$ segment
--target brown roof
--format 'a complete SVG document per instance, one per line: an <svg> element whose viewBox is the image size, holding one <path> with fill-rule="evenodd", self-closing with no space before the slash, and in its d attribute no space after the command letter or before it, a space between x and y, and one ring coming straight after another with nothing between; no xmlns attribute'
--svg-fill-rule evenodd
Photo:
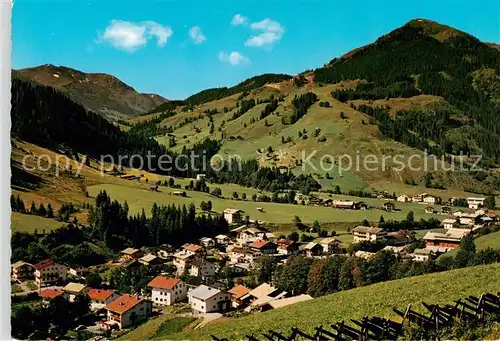
<svg viewBox="0 0 500 341"><path fill-rule="evenodd" d="M114 292L113 290L108 290L94 289L90 289L88 292L88 296L89 296L91 300L105 300L109 298Z"/></svg>
<svg viewBox="0 0 500 341"><path fill-rule="evenodd" d="M228 291L231 295L233 298L237 299L247 294L252 290L242 285L237 285Z"/></svg>
<svg viewBox="0 0 500 341"><path fill-rule="evenodd" d="M277 244L280 246L289 246L293 244L294 242L293 240L287 239L281 239L277 241Z"/></svg>
<svg viewBox="0 0 500 341"><path fill-rule="evenodd" d="M48 258L42 261L41 262L34 265L34 268L38 270L42 269L46 267L54 264L54 262L53 260Z"/></svg>
<svg viewBox="0 0 500 341"><path fill-rule="evenodd" d="M250 247L254 248L258 248L259 249L265 246L270 242L266 240L262 240L260 239L255 241L251 244L250 243Z"/></svg>
<svg viewBox="0 0 500 341"><path fill-rule="evenodd" d="M202 249L202 246L194 244L187 244L183 246L183 249L188 251L195 252L195 253Z"/></svg>
<svg viewBox="0 0 500 341"><path fill-rule="evenodd" d="M167 278L162 276L158 276L148 283L149 288L150 287L164 289L171 289L176 285L181 282L181 279L177 278Z"/></svg>
<svg viewBox="0 0 500 341"><path fill-rule="evenodd" d="M53 299L61 295L63 295L64 292L62 290L58 289L53 289L49 288L44 290L40 293L40 297L44 298L45 299Z"/></svg>
<svg viewBox="0 0 500 341"><path fill-rule="evenodd" d="M355 228L354 227L353 232L366 233L375 234L385 231L381 228L372 227L366 226L359 226Z"/></svg>
<svg viewBox="0 0 500 341"><path fill-rule="evenodd" d="M134 296L124 294L112 302L107 305L106 305L105 309L109 310L116 313L120 314L124 313L143 301L144 300L139 298L139 299Z"/></svg>

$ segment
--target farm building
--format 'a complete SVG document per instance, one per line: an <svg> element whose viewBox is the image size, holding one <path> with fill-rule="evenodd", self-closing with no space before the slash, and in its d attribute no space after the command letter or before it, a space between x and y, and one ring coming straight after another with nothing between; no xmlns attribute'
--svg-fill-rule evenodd
<svg viewBox="0 0 500 341"><path fill-rule="evenodd" d="M442 221L443 227L444 228L446 229L457 228L459 224L458 223L456 219L448 218L450 219L445 219Z"/></svg>
<svg viewBox="0 0 500 341"><path fill-rule="evenodd" d="M380 240L384 240L387 234L387 233L384 229L380 228L365 226L359 226L353 229L353 237L354 235L353 243L357 243L365 241L369 241L372 242Z"/></svg>
<svg viewBox="0 0 500 341"><path fill-rule="evenodd" d="M223 213L226 220L230 224L240 223L242 219L240 215L244 212L240 210L232 208L227 208L229 209L225 209Z"/></svg>
<svg viewBox="0 0 500 341"><path fill-rule="evenodd" d="M484 206L485 197L467 197L466 200L469 208L473 209L477 209Z"/></svg>
<svg viewBox="0 0 500 341"><path fill-rule="evenodd" d="M148 300L142 299L137 296L126 295L122 295L104 307L107 311L108 323L117 324L120 329L126 328L132 325L138 321L143 321L148 319L152 311L152 302Z"/></svg>
<svg viewBox="0 0 500 341"><path fill-rule="evenodd" d="M443 249L448 250L454 249L459 247L462 239L470 233L470 229L462 229L452 228L447 230L443 233L433 232L427 232L423 239L426 243L427 248L436 246Z"/></svg>
<svg viewBox="0 0 500 341"><path fill-rule="evenodd" d="M383 209L390 212L395 210L395 204L391 202L385 202L383 205Z"/></svg>

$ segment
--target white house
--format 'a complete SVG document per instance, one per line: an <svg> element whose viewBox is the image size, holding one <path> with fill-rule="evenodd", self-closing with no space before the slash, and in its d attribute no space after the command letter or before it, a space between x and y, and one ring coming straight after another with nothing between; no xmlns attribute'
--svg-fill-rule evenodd
<svg viewBox="0 0 500 341"><path fill-rule="evenodd" d="M365 241L374 242L379 240L383 240L387 234L387 233L384 229L380 228L365 226L359 226L353 229L353 237L354 235L353 243L357 243Z"/></svg>
<svg viewBox="0 0 500 341"><path fill-rule="evenodd" d="M398 202L410 202L411 200L412 199L408 196L404 194L397 197L397 199Z"/></svg>
<svg viewBox="0 0 500 341"><path fill-rule="evenodd" d="M93 311L102 309L103 308L120 296L117 294L112 290L107 290L95 289L91 288L87 293L90 299L91 303L91 308Z"/></svg>
<svg viewBox="0 0 500 341"><path fill-rule="evenodd" d="M417 262L424 262L428 260L433 255L433 251L429 249L423 248L425 249L415 249L413 253L409 254L408 257Z"/></svg>
<svg viewBox="0 0 500 341"><path fill-rule="evenodd" d="M189 303L192 309L193 313L198 314L203 314L211 312L224 311L231 307L231 296L228 292L223 292L217 289L209 287L205 285L201 285L187 293Z"/></svg>
<svg viewBox="0 0 500 341"><path fill-rule="evenodd" d="M323 248L323 252L329 254L335 253L336 248L337 250L340 243L340 241L335 238L331 237L327 237L329 238L324 238L319 241L319 243Z"/></svg>
<svg viewBox="0 0 500 341"><path fill-rule="evenodd" d="M442 222L443 226L445 229L456 228L458 227L458 223L456 219L451 219L452 218L448 219L444 219Z"/></svg>
<svg viewBox="0 0 500 341"><path fill-rule="evenodd" d="M223 211L224 217L228 222L230 224L238 223L241 222L241 215L242 211L238 209L234 209L228 208Z"/></svg>
<svg viewBox="0 0 500 341"><path fill-rule="evenodd" d="M201 245L207 248L216 246L215 245L215 240L212 238L207 237L203 237L199 240Z"/></svg>
<svg viewBox="0 0 500 341"><path fill-rule="evenodd" d="M51 259L46 259L41 262L34 265L35 272L34 273L35 277L35 281L38 286L42 286L56 283L60 279L65 281L67 276L68 271L68 267L65 265L56 263Z"/></svg>
<svg viewBox="0 0 500 341"><path fill-rule="evenodd" d="M466 200L469 208L473 209L477 209L476 210L484 206L484 202L485 198L483 197L467 197Z"/></svg>
<svg viewBox="0 0 500 341"><path fill-rule="evenodd" d="M230 237L226 236L227 235L220 234L215 237L217 244L221 245L225 245L229 244L231 240Z"/></svg>
<svg viewBox="0 0 500 341"><path fill-rule="evenodd" d="M68 301L73 302L76 296L80 294L86 294L90 288L89 288L84 284L71 282L64 286L62 290L64 291L66 297L70 300Z"/></svg>
<svg viewBox="0 0 500 341"><path fill-rule="evenodd" d="M441 198L433 195L427 194L422 196L422 200L424 203L431 204L437 204L441 203Z"/></svg>
<svg viewBox="0 0 500 341"><path fill-rule="evenodd" d="M175 303L183 301L186 297L187 293L187 286L183 283L181 279L177 278L168 278L161 276L156 276L152 281L147 284L151 289L151 299L154 305L171 305Z"/></svg>
<svg viewBox="0 0 500 341"><path fill-rule="evenodd" d="M187 269L190 262L192 261L196 258L196 254L195 253L190 251L183 250L174 254L173 264L176 268L177 270L177 274L183 274L186 269Z"/></svg>
<svg viewBox="0 0 500 341"><path fill-rule="evenodd" d="M120 329L126 328L134 324L148 319L152 311L152 302L148 300L142 299L137 296L126 295L122 295L110 303L105 306L109 323L117 324Z"/></svg>
<svg viewBox="0 0 500 341"><path fill-rule="evenodd" d="M191 262L189 270L189 274L192 276L196 277L200 277L203 279L207 278L212 277L215 275L215 265L212 263L204 260L198 259L196 259Z"/></svg>

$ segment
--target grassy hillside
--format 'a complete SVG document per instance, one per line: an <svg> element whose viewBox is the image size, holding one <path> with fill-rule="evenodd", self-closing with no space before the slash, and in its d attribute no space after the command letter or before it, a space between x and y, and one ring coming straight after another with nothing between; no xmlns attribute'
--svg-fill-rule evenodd
<svg viewBox="0 0 500 341"><path fill-rule="evenodd" d="M17 212L13 212L11 216L11 228L12 232L25 232L32 233L36 230L40 233L45 230L47 233L52 230L60 227L64 224L62 222L52 219L40 217L35 215L28 214L24 214Z"/></svg>
<svg viewBox="0 0 500 341"><path fill-rule="evenodd" d="M231 339L239 339L248 334L265 332L270 329L289 332L291 327L297 327L307 332L314 333L314 327L343 320L356 319L366 315L375 315L396 318L392 310L394 306L404 310L408 304L412 304L414 308L421 309L420 302L425 301L431 303L450 303L454 300L469 295L479 295L485 292L497 291L500 286L500 263L468 268L381 283L337 293L291 306L262 313L258 313L223 323L214 323L192 331L170 335L168 339L175 340L195 339L200 340L210 340L210 334Z"/></svg>
<svg viewBox="0 0 500 341"><path fill-rule="evenodd" d="M492 248L496 249L500 248L500 231L492 233L476 238L474 241L475 245L478 250L483 250L487 248ZM441 257L455 256L458 250L453 250L451 251L446 253L440 256Z"/></svg>

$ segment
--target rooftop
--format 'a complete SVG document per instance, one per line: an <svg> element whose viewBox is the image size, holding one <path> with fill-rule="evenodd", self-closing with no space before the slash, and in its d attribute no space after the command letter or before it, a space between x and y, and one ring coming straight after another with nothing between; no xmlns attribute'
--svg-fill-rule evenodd
<svg viewBox="0 0 500 341"><path fill-rule="evenodd" d="M207 285L201 285L188 292L188 295L203 300L205 300L221 292L220 290L206 286Z"/></svg>
<svg viewBox="0 0 500 341"><path fill-rule="evenodd" d="M300 302L310 300L314 298L307 294L303 294L297 296L286 298L279 299L270 301L269 304L273 309L279 308L293 304Z"/></svg>
<svg viewBox="0 0 500 341"><path fill-rule="evenodd" d="M189 251L196 253L202 249L202 246L195 244L185 244L184 246L183 244L183 249Z"/></svg>
<svg viewBox="0 0 500 341"><path fill-rule="evenodd" d="M269 244L270 242L267 240L263 240L259 239L250 244L250 247L259 249Z"/></svg>
<svg viewBox="0 0 500 341"><path fill-rule="evenodd" d="M73 293L79 293L83 291L87 286L83 284L79 283L69 282L64 288L63 286L63 291Z"/></svg>
<svg viewBox="0 0 500 341"><path fill-rule="evenodd" d="M240 209L228 208L224 210L224 213L227 214L234 214L242 211Z"/></svg>
<svg viewBox="0 0 500 341"><path fill-rule="evenodd" d="M108 290L94 289L90 289L88 292L88 296L89 296L91 300L106 300L115 292L112 290Z"/></svg>
<svg viewBox="0 0 500 341"><path fill-rule="evenodd" d="M40 296L41 298L48 299L53 299L59 296L64 294L63 290L57 289L48 288L41 291Z"/></svg>
<svg viewBox="0 0 500 341"><path fill-rule="evenodd" d="M233 298L237 299L251 292L251 289L248 288L242 285L236 285L236 286L229 290L228 292L230 293Z"/></svg>
<svg viewBox="0 0 500 341"><path fill-rule="evenodd" d="M364 233L377 234L384 231L382 228L379 228L367 226L358 226L352 230L354 231L352 232Z"/></svg>
<svg viewBox="0 0 500 341"><path fill-rule="evenodd" d="M140 258L141 261L146 262L150 262L158 258L158 257L152 254L148 254Z"/></svg>
<svg viewBox="0 0 500 341"><path fill-rule="evenodd" d="M249 292L250 295L254 297L258 298L266 296L275 291L276 291L276 288L267 283L263 283L257 287Z"/></svg>
<svg viewBox="0 0 500 341"><path fill-rule="evenodd" d="M144 300L135 296L125 294L123 295L122 295L112 302L108 304L105 308L106 309L113 312L120 314L124 313L143 301L145 301Z"/></svg>
<svg viewBox="0 0 500 341"><path fill-rule="evenodd" d="M129 248L131 247L127 248L121 251L122 254L131 255L135 254L135 253L139 252L139 250L134 248Z"/></svg>
<svg viewBox="0 0 500 341"><path fill-rule="evenodd" d="M42 269L48 266L55 264L53 260L48 258L34 265L34 268L38 270Z"/></svg>
<svg viewBox="0 0 500 341"><path fill-rule="evenodd" d="M177 278L167 278L162 276L158 276L148 283L148 286L153 288L166 289L170 290L171 289L181 282L181 279Z"/></svg>

